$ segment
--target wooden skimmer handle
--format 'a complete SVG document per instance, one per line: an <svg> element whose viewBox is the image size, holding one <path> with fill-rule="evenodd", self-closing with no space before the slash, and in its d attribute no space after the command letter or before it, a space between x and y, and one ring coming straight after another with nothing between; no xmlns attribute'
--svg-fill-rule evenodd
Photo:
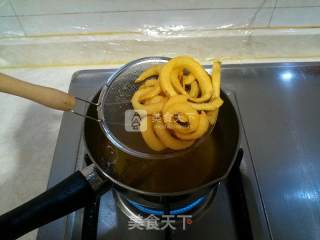
<svg viewBox="0 0 320 240"><path fill-rule="evenodd" d="M47 87L36 85L22 81L10 76L0 73L0 92L4 92L10 94L22 97L38 103L57 110L68 111L74 108L76 102L75 97L68 94L59 90Z"/></svg>

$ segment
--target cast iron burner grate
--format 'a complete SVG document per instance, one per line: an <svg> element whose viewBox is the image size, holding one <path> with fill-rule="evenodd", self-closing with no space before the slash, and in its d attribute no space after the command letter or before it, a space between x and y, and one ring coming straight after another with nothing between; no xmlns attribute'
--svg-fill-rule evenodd
<svg viewBox="0 0 320 240"><path fill-rule="evenodd" d="M122 196L121 194L114 190L113 191L113 195L119 209L130 219L136 222L142 226L148 226L148 215L160 216L158 224L161 228L161 215L173 215L176 221L176 225L182 226L180 219L177 218L178 215L192 216L192 222L199 220L200 222L201 217L211 205L219 187L219 185L205 195L193 201L178 208L172 209L166 208L166 206L162 209L156 209L145 206ZM240 239L244 239L248 240L253 239L251 226L248 213L248 209L243 191L243 188L239 168L243 155L243 151L241 148L238 153L237 158L228 178L224 183L226 185L230 198L232 209L237 224L238 222L236 231ZM85 208L83 220L82 233L81 240L96 239L97 233L100 197L94 202ZM172 239L172 231L169 229L165 229L165 240ZM85 162L90 165L90 160L86 156Z"/></svg>
<svg viewBox="0 0 320 240"><path fill-rule="evenodd" d="M211 203L214 197L218 187L214 187L209 193L194 200L177 208L171 209L164 205L161 209L156 209L148 207L122 196L118 192L114 192L115 199L118 206L125 215L131 219L135 220L142 219L146 218L151 215L158 216L167 215L171 215L176 217L180 215L191 215L193 220L194 220L203 214L207 208Z"/></svg>

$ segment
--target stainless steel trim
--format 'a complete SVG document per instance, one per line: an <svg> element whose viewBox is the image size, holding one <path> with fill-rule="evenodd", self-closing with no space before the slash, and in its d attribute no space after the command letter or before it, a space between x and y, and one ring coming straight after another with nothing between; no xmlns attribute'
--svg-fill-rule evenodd
<svg viewBox="0 0 320 240"><path fill-rule="evenodd" d="M101 120L95 118L90 116L79 113L73 110L69 111L72 112L72 113L82 117L85 118L87 118L98 122L99 124Z"/></svg>
<svg viewBox="0 0 320 240"><path fill-rule="evenodd" d="M101 105L100 104L99 102L95 103L87 100L85 99L83 99L79 97L75 97L77 100L82 101L89 104L97 106Z"/></svg>
<svg viewBox="0 0 320 240"><path fill-rule="evenodd" d="M105 180L100 176L98 171L96 167L95 168L95 164L92 164L87 167L81 170L80 171L89 183L92 189L96 192L97 192L102 189L101 188L105 182Z"/></svg>

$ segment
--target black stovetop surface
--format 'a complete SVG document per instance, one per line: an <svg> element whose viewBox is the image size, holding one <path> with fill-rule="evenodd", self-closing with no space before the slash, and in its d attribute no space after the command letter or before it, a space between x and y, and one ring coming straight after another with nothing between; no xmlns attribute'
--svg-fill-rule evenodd
<svg viewBox="0 0 320 240"><path fill-rule="evenodd" d="M163 231L139 230L128 230L129 219L117 206L112 191L106 192L94 203L86 208L75 212L39 229L38 240L81 239L146 239L222 239L260 239L272 239L256 175L247 142L246 135L242 128L242 137L240 146L243 151L243 158L238 172L233 174L233 180L226 182L222 182L219 186L215 197L210 205L205 211L202 216L187 227L185 231L179 230L171 231L170 237ZM48 188L82 167L86 166L85 157L86 153L82 137L82 127L83 119L70 113L64 113L58 138ZM70 93L78 97L90 99L101 87L106 79L111 75L114 70L86 70L74 73L70 86ZM229 95L235 107L239 110L236 92L229 81L224 81L223 88ZM82 112L86 110L86 105L79 105L77 111Z"/></svg>

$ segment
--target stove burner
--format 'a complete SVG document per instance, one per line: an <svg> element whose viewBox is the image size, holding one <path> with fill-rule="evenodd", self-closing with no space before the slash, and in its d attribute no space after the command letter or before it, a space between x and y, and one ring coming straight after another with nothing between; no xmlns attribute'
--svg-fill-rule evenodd
<svg viewBox="0 0 320 240"><path fill-rule="evenodd" d="M187 215L192 217L192 221L197 219L205 213L208 207L211 203L217 191L218 186L214 188L208 193L204 196L200 197L192 202L181 207L170 210L158 209L151 208L131 200L118 193L117 191L114 191L114 196L116 201L119 208L128 218L142 226L147 226L148 222L151 215L161 218L165 215L173 215L176 219L176 224L181 224L181 218L177 217L180 215ZM162 225L161 221L158 221L157 225L161 226Z"/></svg>
<svg viewBox="0 0 320 240"><path fill-rule="evenodd" d="M207 196L203 196L192 202L184 207L172 210L169 211L169 214L172 215L177 215L185 213L190 211L198 206L202 203L203 203ZM128 202L134 207L140 211L146 214L158 215L156 216L167 214L165 211L161 210L157 210L149 208L146 207L142 205L131 200L127 199Z"/></svg>

